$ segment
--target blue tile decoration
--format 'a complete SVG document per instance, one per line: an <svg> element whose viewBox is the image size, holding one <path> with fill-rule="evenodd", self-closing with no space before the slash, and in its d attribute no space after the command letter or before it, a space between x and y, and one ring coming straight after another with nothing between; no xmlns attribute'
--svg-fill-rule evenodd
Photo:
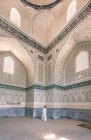
<svg viewBox="0 0 91 140"><path fill-rule="evenodd" d="M87 109L71 109L61 108L63 109L57 108L49 108L48 107L47 112L48 110L47 117L51 119L55 119L66 118L79 120L83 121L87 121L91 122L91 110ZM37 118L41 118L42 112L41 114L42 110L41 108L36 108L34 109L33 110L33 115L32 113L33 116L31 117Z"/></svg>
<svg viewBox="0 0 91 140"><path fill-rule="evenodd" d="M25 109L23 108L0 108L0 117L12 117L21 116L25 116Z"/></svg>
<svg viewBox="0 0 91 140"><path fill-rule="evenodd" d="M33 117L33 108L29 108L25 107L25 116L28 117Z"/></svg>
<svg viewBox="0 0 91 140"><path fill-rule="evenodd" d="M42 112L42 108L34 108L36 109L32 108L27 108L26 106L25 111L25 116L27 117L40 118L41 118Z"/></svg>
<svg viewBox="0 0 91 140"><path fill-rule="evenodd" d="M36 118L41 118L42 112L42 108L34 108L33 111L33 117L35 118L38 117Z"/></svg>
<svg viewBox="0 0 91 140"><path fill-rule="evenodd" d="M85 121L91 121L91 110L85 109L65 109L66 111L66 117L68 118L80 120Z"/></svg>
<svg viewBox="0 0 91 140"><path fill-rule="evenodd" d="M47 111L47 117L51 119L54 119L55 117L55 109L53 108L48 108Z"/></svg>
<svg viewBox="0 0 91 140"><path fill-rule="evenodd" d="M89 109L69 109L65 108L59 109L61 108L49 108L48 107L47 112L48 110L47 117L53 119L65 118L74 119L78 120L87 121L91 122L91 110ZM12 117L23 116L37 118L41 118L42 112L42 108L0 108L0 118L3 117Z"/></svg>
<svg viewBox="0 0 91 140"><path fill-rule="evenodd" d="M26 91L33 90L31 89L36 89L36 85L32 85L32 86L26 88Z"/></svg>
<svg viewBox="0 0 91 140"><path fill-rule="evenodd" d="M27 44L32 46L32 47L37 49L41 52L45 53L45 54L47 53L53 48L68 35L75 27L85 19L91 14L91 1L89 0L89 1L80 11L70 22L68 25L63 28L63 29L53 41L45 48L46 47L42 45L26 34L18 28L14 26L14 25L10 23L6 20L0 16L0 25L1 29L5 30L6 31L14 37L19 40L21 40Z"/></svg>
<svg viewBox="0 0 91 140"><path fill-rule="evenodd" d="M26 88L27 91L34 89L37 89L46 90L46 87L44 86L39 85L35 84L37 85L33 85L31 86Z"/></svg>
<svg viewBox="0 0 91 140"><path fill-rule="evenodd" d="M72 89L81 87L91 85L91 80L87 80L89 81L86 81L74 84L70 85L64 87L64 90Z"/></svg>
<svg viewBox="0 0 91 140"><path fill-rule="evenodd" d="M7 89L15 90L20 91L26 91L26 88L14 86L10 85L0 84L0 88Z"/></svg>
<svg viewBox="0 0 91 140"><path fill-rule="evenodd" d="M38 84L34 85L31 86L26 88L14 86L10 85L0 84L0 88L8 89L20 91L28 91L34 89L47 90L52 89L56 89L65 90L77 88L85 86L91 85L91 80L87 80L89 81L86 81L78 83L73 84L66 86L62 86L54 84L54 85L46 86L36 85Z"/></svg>
<svg viewBox="0 0 91 140"><path fill-rule="evenodd" d="M56 119L60 118L64 118L75 119L85 121L90 121L91 123L91 110L89 109L74 109L68 108L70 109L62 108L48 108L48 118ZM28 107L22 108L14 108L10 107L12 108L0 108L0 117L8 117L21 116L34 117L41 118L41 114L42 110L41 108L26 108ZM1 83L0 88L3 88L20 91L20 90L23 91L34 89L37 89L46 90L55 88L56 89L66 90L75 88L79 88L79 87L91 85L91 80L87 81L86 81L79 83L63 87L58 85L53 85L45 87L43 86L38 85L34 85L28 88L23 89L25 88L16 87L8 85L2 85Z"/></svg>
<svg viewBox="0 0 91 140"><path fill-rule="evenodd" d="M77 88L85 86L91 85L91 80L87 80L89 81L86 81L78 83L72 84L67 86L63 86L57 85L56 84L48 86L34 85L27 88L26 89L26 90L37 89L43 90L56 89L65 90Z"/></svg>
<svg viewBox="0 0 91 140"><path fill-rule="evenodd" d="M26 6L28 6L38 10L49 9L50 9L54 7L61 2L63 2L63 0L57 0L52 3L45 5L37 5L32 3L27 0L19 0Z"/></svg>

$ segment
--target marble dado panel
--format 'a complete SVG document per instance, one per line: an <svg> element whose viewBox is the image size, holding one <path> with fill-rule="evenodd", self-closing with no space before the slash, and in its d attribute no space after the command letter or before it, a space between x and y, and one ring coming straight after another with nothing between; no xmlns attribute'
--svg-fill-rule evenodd
<svg viewBox="0 0 91 140"><path fill-rule="evenodd" d="M30 45L34 48L37 49L42 52L46 54L47 53L61 41L76 27L77 27L78 24L82 21L88 16L91 14L91 1L89 1L80 11L73 19L59 34L45 49L45 47L34 40L29 36L19 29L10 23L0 16L0 27L12 35L19 40L21 40L26 43Z"/></svg>
<svg viewBox="0 0 91 140"><path fill-rule="evenodd" d="M87 80L87 83L89 83L84 86L84 83L82 88L82 82L81 84L80 82L81 86L76 86L74 89L73 87L66 90L62 90L64 89L59 87L61 86L54 86L56 85L50 86L50 88L37 85L35 85L29 88L24 88L26 89L18 87L17 87L6 85L1 85L0 88L1 91L0 96L0 103L3 104L19 104L23 102L30 103L37 102L42 103L40 102L45 103L45 102L47 103L51 103L49 102L54 103L52 102L57 103L73 103L77 102L79 103L84 102L82 103L87 102L91 102L91 89L90 84L91 86L91 81L89 82Z"/></svg>
<svg viewBox="0 0 91 140"><path fill-rule="evenodd" d="M26 103L31 103L29 102L33 103L34 101L34 89L33 89L26 91Z"/></svg>
<svg viewBox="0 0 91 140"><path fill-rule="evenodd" d="M20 106L22 104L24 108L25 104L26 95L25 91L20 91L8 89L1 89L0 87L0 108L4 106L2 105L8 105L6 106L11 105L9 106L15 105L16 107L16 105Z"/></svg>
<svg viewBox="0 0 91 140"><path fill-rule="evenodd" d="M21 2L27 6L31 7L38 10L49 9L53 8L54 7L58 4L64 0L56 0L55 2L45 5L37 5L32 3L27 0L20 0Z"/></svg>
<svg viewBox="0 0 91 140"><path fill-rule="evenodd" d="M26 91L26 104L25 102L26 106L25 104L26 108L34 108L39 107L40 108L44 106L46 101L46 91L42 89L39 89L31 88L27 90ZM27 111L28 111L28 110L27 109Z"/></svg>
<svg viewBox="0 0 91 140"><path fill-rule="evenodd" d="M35 89L34 88L31 88L27 90L26 88L26 96L25 103L25 107L30 108L34 108L34 95ZM27 110L26 111L27 113Z"/></svg>
<svg viewBox="0 0 91 140"><path fill-rule="evenodd" d="M53 103L54 101L54 89L49 89L48 91L47 89L46 96L46 103Z"/></svg>
<svg viewBox="0 0 91 140"><path fill-rule="evenodd" d="M78 103L91 102L91 86L90 85L81 87L74 89L76 88L72 89L66 90L55 89L54 94L55 95L54 100L55 103L76 103L77 102Z"/></svg>
<svg viewBox="0 0 91 140"><path fill-rule="evenodd" d="M45 103L46 101L46 91L45 90L35 89L34 94L34 102Z"/></svg>
<svg viewBox="0 0 91 140"><path fill-rule="evenodd" d="M46 102L48 105L49 106L51 106L51 103L54 103L54 106L59 107L57 108L63 107L64 109L65 106L69 108L69 106L72 108L74 108L73 103L74 105L74 102L76 107L81 107L81 108L85 106L78 106L77 106L78 104L76 103L83 103L83 104L84 105L84 103L89 103L91 102L91 88L88 89L90 90L86 90L82 89L82 91L80 90L76 91L72 91L70 90L69 92L65 92L58 90L60 91L55 90L55 93L54 91L53 96L51 93L46 95L46 99L47 97ZM90 106L91 108L91 105Z"/></svg>
<svg viewBox="0 0 91 140"><path fill-rule="evenodd" d="M91 109L90 111L91 105L91 101L88 99L91 99L91 87L89 86L88 86L85 87L84 85L83 90L81 86L81 88L77 88L75 92L75 89L68 90L64 90L56 89L57 90L52 89L48 90L46 95L46 91L44 90L36 89L36 91L33 87L27 90L26 89L27 93L26 92L27 97L25 96L25 92L23 91L12 90L6 89L6 90L2 88L2 91L0 91L0 100L2 100L3 102L4 108L0 107L0 117L14 116L26 116L31 117L29 116L36 117L41 117L41 107L46 103L47 106L48 104L48 118L54 118L52 119L63 118L70 118L74 119L90 121L91 119ZM71 97L71 102L68 102L65 97L65 95L67 96L71 96L73 97L73 94L75 97L75 93L78 97L79 101L78 103L76 99L76 104L74 98L72 98ZM25 108L21 108L20 104L19 106L19 101L21 105L24 101L31 103L30 102L34 103L30 106L26 106ZM62 101L60 99L58 96L63 94L64 97ZM48 102L45 102L46 98L48 99ZM59 104L59 100L60 100L61 104L60 106ZM18 104L17 108L16 109L16 104ZM5 104L6 105L8 105L7 109L6 107ZM85 96L85 95L89 94L87 95L89 96ZM5 100L7 101L9 102L5 102ZM87 103L84 101L88 101ZM86 100L84 100L85 98L86 97ZM45 100L41 100L44 99L45 97ZM3 100L1 99L4 99L4 102ZM36 100L36 101L34 100L35 98ZM90 106L90 108L87 107ZM2 98L3 96L4 98ZM58 106L57 104L58 102ZM10 107L8 106L10 105ZM74 106L75 104L75 108ZM80 95L82 96L79 96ZM13 102L10 102L11 101ZM6 104L7 103L9 104Z"/></svg>

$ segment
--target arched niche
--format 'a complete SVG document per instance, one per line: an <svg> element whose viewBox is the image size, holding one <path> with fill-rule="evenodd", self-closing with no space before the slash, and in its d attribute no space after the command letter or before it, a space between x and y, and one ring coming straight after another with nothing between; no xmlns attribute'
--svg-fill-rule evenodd
<svg viewBox="0 0 91 140"><path fill-rule="evenodd" d="M44 45L47 45L53 38L55 34L55 20L54 16L46 11L45 11L41 13L36 16L33 21L33 25L32 32L35 39L37 39L37 41L38 41Z"/></svg>
<svg viewBox="0 0 91 140"><path fill-rule="evenodd" d="M35 83L34 78L35 80L35 75L34 68L31 56L28 54L28 53L22 46L18 41L12 38L6 38L0 37L0 51L5 52L3 51L8 51L12 53L16 56L19 61L20 59L21 64L22 63L26 70L27 74L27 85L26 86L28 87L34 84Z"/></svg>
<svg viewBox="0 0 91 140"><path fill-rule="evenodd" d="M55 65L54 76L55 80L55 84L64 85L64 68L67 61L67 59L72 51L76 45L76 41L71 37L69 37L69 38L61 50L57 58Z"/></svg>

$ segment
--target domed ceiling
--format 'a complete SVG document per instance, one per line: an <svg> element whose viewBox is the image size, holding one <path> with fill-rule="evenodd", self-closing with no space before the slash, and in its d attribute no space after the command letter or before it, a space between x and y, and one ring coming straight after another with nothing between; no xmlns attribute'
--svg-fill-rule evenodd
<svg viewBox="0 0 91 140"><path fill-rule="evenodd" d="M34 8L35 9L41 10L46 9L50 9L54 7L61 2L63 2L63 0L21 0L19 1L23 2L24 5L30 7Z"/></svg>
<svg viewBox="0 0 91 140"><path fill-rule="evenodd" d="M32 4L41 5L45 5L55 2L57 0L26 0L28 1L32 3Z"/></svg>
<svg viewBox="0 0 91 140"><path fill-rule="evenodd" d="M18 19L17 17L19 17L19 21L21 26L19 28L19 32L17 28L17 32L14 26L13 28L11 25L7 25L10 27L8 29L7 26L6 22L3 21L2 23L0 20L0 26L8 30L14 34L15 36L19 36L20 38L24 38L24 41L29 41L30 40L31 45L44 51L44 48L48 48L45 50L49 51L51 47L52 48L62 40L71 32L72 32L74 28L80 24L85 18L86 17L91 14L91 0L89 0L89 2L86 1L88 0L80 0L80 4L79 1L77 4L77 0L17 0L17 4L14 0L8 0L13 3L8 7L10 9L8 14L6 13L7 9L7 6L5 10L5 5L7 5L7 4L6 0L1 1L3 2L0 1L0 15L1 15L7 19L10 20L10 24L13 24L18 28ZM81 35L75 35L77 39L75 40L77 40L84 34L86 34L86 39L89 39L90 33L88 33L88 30L84 28L83 28ZM16 18L14 14L14 19L11 21L10 17L8 15L9 14L11 9L16 10L16 16ZM72 5L72 9L70 9L69 15L71 15L68 22L67 17L67 12L70 6L71 3ZM90 19L90 25L86 27L90 30L91 22L91 20ZM20 31L21 30L27 34L28 34L28 37ZM76 27L77 31L78 32L79 32L80 28L78 30ZM17 22L13 21L16 19ZM86 31L87 30L87 33L85 33ZM80 12L77 11L81 10L80 11ZM14 7L16 8L11 8ZM77 9L75 8L78 7ZM76 9L75 11L73 10Z"/></svg>
<svg viewBox="0 0 91 140"><path fill-rule="evenodd" d="M75 16L78 9L76 9L77 5L78 4L79 4L80 9L85 2L84 1L85 0L80 0L83 1L81 5L81 2L80 4L75 1L77 0L20 0L23 4L23 5L29 14L30 15L29 28L29 35L35 40L41 44L45 47L49 47L51 43L53 45L62 38L62 36L66 35L73 26L74 28L74 23L70 23L72 18ZM66 26L65 33L63 29L63 34L62 31L62 30L64 26ZM78 18L77 19L78 22L80 20L82 16ZM71 25L72 26L67 25L69 22ZM59 35L60 32L61 33L59 37L56 36ZM70 13L68 10L70 7ZM69 20L66 19L69 17ZM70 5L71 3L71 7Z"/></svg>

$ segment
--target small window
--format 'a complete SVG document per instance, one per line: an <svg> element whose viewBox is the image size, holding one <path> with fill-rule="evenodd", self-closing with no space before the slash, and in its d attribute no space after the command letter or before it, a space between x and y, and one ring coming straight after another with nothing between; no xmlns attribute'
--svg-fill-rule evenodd
<svg viewBox="0 0 91 140"><path fill-rule="evenodd" d="M76 12L76 0L72 0L72 1L69 6L67 12L67 23L69 21Z"/></svg>
<svg viewBox="0 0 91 140"><path fill-rule="evenodd" d="M10 21L11 21L16 24L16 25L20 27L20 23L21 19L20 15L17 9L15 8L11 8L10 15Z"/></svg>
<svg viewBox="0 0 91 140"><path fill-rule="evenodd" d="M14 74L14 62L12 58L10 57L5 57L4 60L3 72L11 74Z"/></svg>
<svg viewBox="0 0 91 140"><path fill-rule="evenodd" d="M81 71L89 68L89 61L88 52L84 51L82 51L77 55L75 63L76 65L76 72L80 72Z"/></svg>

